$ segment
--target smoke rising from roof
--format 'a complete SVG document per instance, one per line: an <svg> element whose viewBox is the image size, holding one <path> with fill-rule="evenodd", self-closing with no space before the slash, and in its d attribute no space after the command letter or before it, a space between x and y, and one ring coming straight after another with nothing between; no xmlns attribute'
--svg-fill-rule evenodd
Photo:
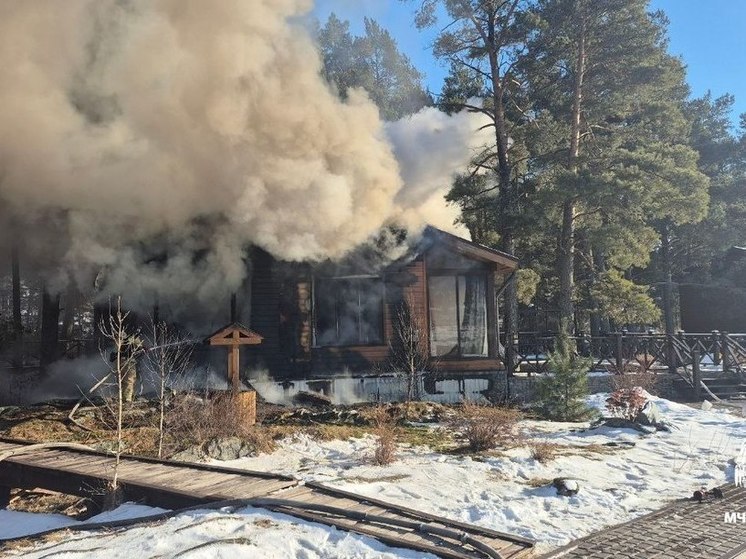
<svg viewBox="0 0 746 559"><path fill-rule="evenodd" d="M312 6L305 0L36 0L8 0L0 4L0 230L0 244L20 243L24 258L45 272L53 288L73 279L84 291L98 274L102 291L149 299L164 289L173 297L195 296L205 303L238 287L246 273L245 250L253 243L288 261L337 256L369 238L386 221L406 214L409 227L430 218L414 210L443 189L442 180L430 190L426 182L434 177L447 178L468 160L469 149L446 150L450 157L440 157L437 151L465 138L444 133L449 117L435 115L432 108L406 122L383 126L375 106L362 91L352 91L343 102L320 76L321 64L312 39L299 20ZM441 134L424 151L413 149L435 117ZM470 114L449 121L461 132L478 128ZM421 122L420 135L406 133L408 126ZM399 163L387 138L391 138L400 157Z"/></svg>

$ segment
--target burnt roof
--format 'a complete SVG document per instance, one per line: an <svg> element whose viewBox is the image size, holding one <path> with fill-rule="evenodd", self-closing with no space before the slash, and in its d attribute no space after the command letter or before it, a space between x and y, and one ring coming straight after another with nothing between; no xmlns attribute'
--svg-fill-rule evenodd
<svg viewBox="0 0 746 559"><path fill-rule="evenodd" d="M433 240L441 242L453 249L456 252L466 257L496 264L500 267L512 270L518 268L519 261L515 256L475 242L467 240L432 226L428 225L423 234L423 240L426 244L423 248L422 252L426 252L431 247L427 240Z"/></svg>

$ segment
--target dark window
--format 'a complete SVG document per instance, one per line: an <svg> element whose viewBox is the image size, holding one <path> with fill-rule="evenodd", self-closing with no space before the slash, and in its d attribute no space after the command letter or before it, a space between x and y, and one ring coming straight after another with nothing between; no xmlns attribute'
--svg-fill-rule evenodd
<svg viewBox="0 0 746 559"><path fill-rule="evenodd" d="M431 355L439 357L486 357L488 353L487 318L486 277L482 275L431 275L428 280L430 320Z"/></svg>
<svg viewBox="0 0 746 559"><path fill-rule="evenodd" d="M374 345L383 343L383 308L384 294L383 281L379 278L322 278L316 280L314 288L315 338L317 346Z"/></svg>

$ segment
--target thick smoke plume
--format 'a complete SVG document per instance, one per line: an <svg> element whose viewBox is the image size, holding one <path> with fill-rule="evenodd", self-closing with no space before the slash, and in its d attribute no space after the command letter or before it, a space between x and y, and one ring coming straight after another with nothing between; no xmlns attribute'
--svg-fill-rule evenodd
<svg viewBox="0 0 746 559"><path fill-rule="evenodd" d="M338 257L367 238L389 219L408 215L409 226L429 219L425 212L408 209L433 206L433 197L470 155L463 133L450 135L447 128L473 131L479 126L469 114L452 120L430 109L410 120L384 127L376 108L362 91L352 91L344 103L320 77L321 64L312 39L300 20L312 6L309 0L4 0L0 10L0 245L20 244L26 262L44 271L53 289L73 280L84 290L98 277L101 291L151 300L161 290L175 297L196 296L205 303L238 287L246 274L245 250L255 244L286 260ZM439 136L428 145L424 135L434 121ZM402 173L388 138L404 163ZM448 158L432 152L448 145Z"/></svg>

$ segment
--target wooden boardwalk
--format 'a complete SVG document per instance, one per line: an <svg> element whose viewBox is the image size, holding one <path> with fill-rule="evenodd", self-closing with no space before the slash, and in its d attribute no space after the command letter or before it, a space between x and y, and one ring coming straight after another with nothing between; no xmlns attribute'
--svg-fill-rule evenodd
<svg viewBox="0 0 746 559"><path fill-rule="evenodd" d="M439 517L314 483L305 483L288 476L200 464L172 462L126 455L120 463L118 476L126 499L174 509L229 500L246 500L248 505L256 506L373 537L391 546L409 548L451 559L491 558L496 559L518 559L533 556L533 542L520 537ZM0 439L0 488L41 488L64 493L91 497L101 493L114 473L114 458L108 454L87 449L70 447L43 448L20 441Z"/></svg>
<svg viewBox="0 0 746 559"><path fill-rule="evenodd" d="M724 499L709 499L701 503L687 499L675 502L657 511L622 524L605 529L573 542L542 557L542 559L636 559L640 558L677 559L746 559L746 522L741 521L746 515L746 487L722 486ZM741 513L734 522L725 522L728 513Z"/></svg>

